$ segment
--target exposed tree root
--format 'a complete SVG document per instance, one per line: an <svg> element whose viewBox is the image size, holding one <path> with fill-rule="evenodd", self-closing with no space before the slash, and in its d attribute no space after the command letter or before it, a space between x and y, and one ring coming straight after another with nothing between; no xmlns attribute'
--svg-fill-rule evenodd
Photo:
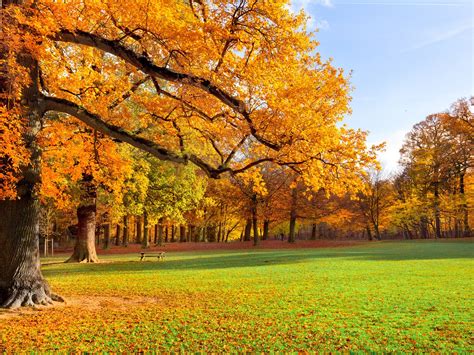
<svg viewBox="0 0 474 355"><path fill-rule="evenodd" d="M98 257L96 256L84 255L86 254L77 255L75 252L70 258L65 261L65 263L98 263L99 261Z"/></svg>
<svg viewBox="0 0 474 355"><path fill-rule="evenodd" d="M40 305L44 305L44 306L53 304L53 301L60 302L64 302L64 300L61 296L51 293L49 286L43 279L30 284L16 285L12 286L3 293L6 295L5 300L2 302L1 307L4 308L13 309L21 307L34 307Z"/></svg>

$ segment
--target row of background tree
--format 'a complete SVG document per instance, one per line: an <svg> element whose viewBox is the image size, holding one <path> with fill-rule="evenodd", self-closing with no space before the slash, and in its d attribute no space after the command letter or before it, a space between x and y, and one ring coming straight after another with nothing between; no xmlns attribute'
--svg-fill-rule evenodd
<svg viewBox="0 0 474 355"><path fill-rule="evenodd" d="M226 242L236 240L253 240L256 245L260 239L286 239L292 243L297 239L362 239L467 237L471 235L473 194L473 129L472 100L460 99L446 112L431 115L413 127L406 137L399 160L403 171L388 177L375 168L365 176L365 190L351 196L346 194L328 196L322 188L318 191L299 182L297 175L290 168L264 164L250 174L240 174L217 180L209 179L191 165L183 166L160 161L126 145L118 145L93 131L83 128L81 132L53 128L50 132L74 132L69 136L58 137L47 131L43 138L52 142L44 153L43 215L42 236L54 237L61 245L76 243L76 249L71 261L97 260L93 244L102 244L106 247L140 242L145 247L166 242ZM68 118L57 116L52 125L68 125ZM64 146L68 149L55 149L55 145ZM83 159L83 154L89 154L91 159Z"/></svg>

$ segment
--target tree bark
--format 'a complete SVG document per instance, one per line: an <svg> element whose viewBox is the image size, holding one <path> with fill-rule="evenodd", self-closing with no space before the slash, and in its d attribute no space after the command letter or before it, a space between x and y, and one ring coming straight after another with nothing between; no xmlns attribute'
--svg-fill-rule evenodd
<svg viewBox="0 0 474 355"><path fill-rule="evenodd" d="M367 233L368 237L368 240L371 241L373 240L372 233L369 225L367 225L366 228Z"/></svg>
<svg viewBox="0 0 474 355"><path fill-rule="evenodd" d="M60 297L52 294L48 285L44 279L40 269L39 248L39 204L35 189L40 180L40 151L37 141L37 136L41 129L41 122L42 112L39 100L39 91L37 86L39 69L36 61L28 53L20 53L17 58L19 63L30 78L32 84L22 89L22 108L24 116L27 120L27 126L23 136L26 146L30 153L30 159L27 165L21 167L21 179L17 184L18 200L0 200L0 306L8 308L16 308L22 306L32 306L36 304L51 304L53 300L62 301ZM7 93L8 80L1 74L0 79L0 93ZM9 2L1 2L0 7L6 6Z"/></svg>
<svg viewBox="0 0 474 355"><path fill-rule="evenodd" d="M139 244L142 242L142 224L141 217L136 217L136 243Z"/></svg>
<svg viewBox="0 0 474 355"><path fill-rule="evenodd" d="M310 239L312 240L316 240L317 234L317 225L318 224L314 223L313 222L311 231L311 235Z"/></svg>
<svg viewBox="0 0 474 355"><path fill-rule="evenodd" d="M439 188L439 182L436 181L434 184L434 202L435 222L435 237L437 238L441 238L441 230L440 213L440 209Z"/></svg>
<svg viewBox="0 0 474 355"><path fill-rule="evenodd" d="M124 216L123 221L124 226L123 227L123 231L122 242L123 246L128 247L129 239L129 234L128 221L128 217L126 216Z"/></svg>
<svg viewBox="0 0 474 355"><path fill-rule="evenodd" d="M292 196L291 206L290 217L289 234L288 241L289 243L293 243L296 241L295 236L297 213L296 208L297 210L297 189L296 187L292 189L292 193L291 198Z"/></svg>
<svg viewBox="0 0 474 355"><path fill-rule="evenodd" d="M219 222L217 236L217 242L219 243L221 242L222 232L222 222Z"/></svg>
<svg viewBox="0 0 474 355"><path fill-rule="evenodd" d="M171 227L171 242L175 242L176 240L176 230L177 226L176 228L173 224Z"/></svg>
<svg viewBox="0 0 474 355"><path fill-rule="evenodd" d="M256 195L254 195L252 199L252 216L253 236L253 245L256 246L259 244L258 222L257 211L257 202Z"/></svg>
<svg viewBox="0 0 474 355"><path fill-rule="evenodd" d="M380 241L381 239L380 230L379 232L379 227L378 223L374 223L374 226L375 238Z"/></svg>
<svg viewBox="0 0 474 355"><path fill-rule="evenodd" d="M99 262L96 252L95 243L96 209L96 205L89 205L87 206L82 206L77 209L78 225L78 232L75 246L73 254L66 262L70 263L73 262Z"/></svg>
<svg viewBox="0 0 474 355"><path fill-rule="evenodd" d="M96 236L96 187L93 180L93 176L89 174L83 174L83 177L80 183L82 194L81 198L84 205L77 208L78 228L78 232L73 254L66 262L99 262L96 252L95 240Z"/></svg>
<svg viewBox="0 0 474 355"><path fill-rule="evenodd" d="M163 225L164 219L162 216L158 221L157 230L154 231L157 232L157 240L156 244L160 246L163 244Z"/></svg>
<svg viewBox="0 0 474 355"><path fill-rule="evenodd" d="M263 234L262 238L263 240L267 240L269 237L269 229L270 221L268 220L264 220L263 229Z"/></svg>
<svg viewBox="0 0 474 355"><path fill-rule="evenodd" d="M121 235L121 228L120 224L117 224L116 228L115 245L118 246L120 245Z"/></svg>
<svg viewBox="0 0 474 355"><path fill-rule="evenodd" d="M185 242L187 241L186 234L186 226L184 225L180 225L180 242Z"/></svg>
<svg viewBox="0 0 474 355"><path fill-rule="evenodd" d="M145 211L143 217L144 222L143 229L143 237L142 244L143 248L149 248L149 228L148 215L147 211Z"/></svg>
<svg viewBox="0 0 474 355"><path fill-rule="evenodd" d="M111 224L107 223L105 224L104 225L104 249L109 249L110 247L110 225Z"/></svg>
<svg viewBox="0 0 474 355"><path fill-rule="evenodd" d="M465 174L464 173L460 173L459 180L459 190L461 197L462 202L461 206L463 214L463 226L464 224L463 235L465 237L469 237L471 236L471 232L469 224L469 210L467 200L465 194L465 185L464 178Z"/></svg>
<svg viewBox="0 0 474 355"><path fill-rule="evenodd" d="M244 236L243 240L246 241L250 241L251 239L251 234L252 224L251 219L247 219L245 227Z"/></svg>

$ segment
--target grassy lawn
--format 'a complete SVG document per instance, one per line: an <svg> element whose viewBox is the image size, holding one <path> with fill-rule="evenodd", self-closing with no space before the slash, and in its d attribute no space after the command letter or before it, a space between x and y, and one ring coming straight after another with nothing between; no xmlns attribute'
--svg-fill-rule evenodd
<svg viewBox="0 0 474 355"><path fill-rule="evenodd" d="M168 351L306 351L310 350L416 351L472 352L473 303L474 246L473 242L384 242L346 248L257 251L226 251L169 253L165 262L150 260L139 262L136 254L102 256L104 263L94 265L52 264L43 266L44 273L54 290L68 299L68 305L14 314L0 314L0 351L60 350L65 351L136 351L145 350Z"/></svg>

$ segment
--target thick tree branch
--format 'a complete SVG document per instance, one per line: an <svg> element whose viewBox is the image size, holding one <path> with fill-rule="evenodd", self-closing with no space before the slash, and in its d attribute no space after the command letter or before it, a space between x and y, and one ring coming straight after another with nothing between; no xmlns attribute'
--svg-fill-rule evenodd
<svg viewBox="0 0 474 355"><path fill-rule="evenodd" d="M178 163L185 164L190 161L199 167L211 178L218 178L223 174L227 172L231 172L231 168L215 168L200 158L193 154L189 155L180 155L147 139L135 135L124 130L123 128L109 124L96 114L89 112L82 107L74 103L64 99L52 97L42 96L42 104L44 113L51 111L65 113L75 117L92 128L106 135L126 143L151 154L159 159ZM238 170L243 172L243 169Z"/></svg>
<svg viewBox="0 0 474 355"><path fill-rule="evenodd" d="M64 99L44 96L43 101L45 109L45 112L52 111L65 113L75 117L89 126L106 135L126 143L147 152L160 159L180 163L185 163L188 161L188 157L177 154L151 141L132 134L117 126L112 125L104 121L97 115L87 111L82 107L74 103Z"/></svg>
<svg viewBox="0 0 474 355"><path fill-rule="evenodd" d="M55 40L93 47L116 56L147 74L153 77L158 77L166 81L182 83L196 87L210 94L235 111L242 115L249 127L251 134L262 144L274 150L280 150L282 146L278 143L270 141L260 135L251 118L248 110L244 101L230 94L213 84L207 79L198 77L190 74L177 72L165 67L158 66L147 56L138 54L131 49L126 47L119 41L106 39L94 34L83 31L72 32L67 30L63 30L55 35L52 39Z"/></svg>

